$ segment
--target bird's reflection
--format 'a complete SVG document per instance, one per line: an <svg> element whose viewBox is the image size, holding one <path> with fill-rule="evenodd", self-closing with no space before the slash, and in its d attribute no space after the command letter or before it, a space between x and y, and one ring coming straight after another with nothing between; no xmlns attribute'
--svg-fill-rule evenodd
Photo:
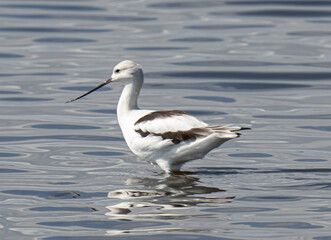
<svg viewBox="0 0 331 240"><path fill-rule="evenodd" d="M189 217L210 215L211 213L202 212L198 210L193 212L191 208L198 205L207 204L217 204L230 202L235 197L214 197L220 195L216 192L226 192L226 190L214 187L203 186L198 177L182 174L178 174L165 177L145 178L131 178L127 180L127 185L132 187L129 189L122 189L109 192L108 197L113 200L117 199L121 202L107 207L109 211L106 215L114 219L126 220L143 219L180 219ZM210 194L214 196L206 196Z"/></svg>

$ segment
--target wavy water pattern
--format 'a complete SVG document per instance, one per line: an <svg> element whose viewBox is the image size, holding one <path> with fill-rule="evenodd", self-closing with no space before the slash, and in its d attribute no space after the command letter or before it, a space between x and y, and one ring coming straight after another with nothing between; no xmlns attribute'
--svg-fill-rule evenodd
<svg viewBox="0 0 331 240"><path fill-rule="evenodd" d="M331 154L330 150L331 88L331 1L233 0L179 0L123 1L89 0L55 1L33 0L3 0L0 4L0 215L0 239L44 240L169 239L233 240L238 239L306 239L323 240L330 239L331 196L330 192ZM122 59L131 59L141 63L145 72L145 84L141 94L140 105L147 109L181 109L211 124L235 124L250 126L252 130L243 132L240 138L229 141L200 160L185 164L182 173L170 176L165 175L157 168L134 157L126 145L117 123L116 108L122 85L113 83L81 100L67 104L65 102L91 89L110 77L114 65Z"/></svg>

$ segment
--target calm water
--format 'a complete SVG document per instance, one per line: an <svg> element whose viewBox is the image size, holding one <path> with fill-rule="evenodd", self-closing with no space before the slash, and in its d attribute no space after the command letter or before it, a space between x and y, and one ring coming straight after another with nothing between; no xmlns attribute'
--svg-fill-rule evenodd
<svg viewBox="0 0 331 240"><path fill-rule="evenodd" d="M306 239L331 240L331 137L331 1L237 1L195 0L172 1L123 1L89 0L59 1L1 0L0 5L0 126L1 130L0 139L0 225L1 239L93 240L108 239ZM250 124L253 129L209 154L205 159L189 163L182 169L191 173L168 177L163 176L159 170L146 163L137 161L127 148L117 124L115 109L122 85L118 84L111 85L85 99L69 104L63 104L109 78L113 66L123 59L132 59L142 64L146 74L145 86L140 100L142 108L161 109L178 108L194 114L211 124L225 123Z"/></svg>

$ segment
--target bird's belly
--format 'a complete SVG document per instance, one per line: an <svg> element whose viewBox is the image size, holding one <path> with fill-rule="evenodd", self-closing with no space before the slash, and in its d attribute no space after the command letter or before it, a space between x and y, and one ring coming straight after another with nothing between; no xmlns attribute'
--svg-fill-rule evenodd
<svg viewBox="0 0 331 240"><path fill-rule="evenodd" d="M224 143L224 142L228 140L229 139L221 139L217 137L217 134L212 134L207 137L205 137L199 138L193 141L187 141L182 144L179 148L174 150L172 153L172 157L173 161L178 162L184 162L196 159L200 159L204 157L208 152Z"/></svg>
<svg viewBox="0 0 331 240"><path fill-rule="evenodd" d="M153 162L153 159L155 159L159 158L169 151L169 147L173 145L172 141L169 139L162 139L162 137L158 136L149 135L145 137L143 137L138 133L134 131L130 131L132 132L123 132L124 137L127 144L130 149L135 155L144 160Z"/></svg>

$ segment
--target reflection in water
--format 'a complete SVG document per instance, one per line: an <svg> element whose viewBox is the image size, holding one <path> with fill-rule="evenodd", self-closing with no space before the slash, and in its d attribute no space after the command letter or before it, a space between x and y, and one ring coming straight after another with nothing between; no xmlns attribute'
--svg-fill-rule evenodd
<svg viewBox="0 0 331 240"><path fill-rule="evenodd" d="M120 199L126 201L107 207L110 211L107 215L115 218L119 217L123 219L129 220L147 217L150 218L159 218L162 216L167 218L186 217L178 214L166 214L166 210L172 210L179 207L182 208L196 206L205 203L229 203L235 197L227 197L223 198L209 197L204 196L207 194L219 192L225 192L226 190L213 187L203 186L199 184L199 178L185 175L173 175L161 178L131 178L127 180L127 185L134 186L143 186L144 189L135 190L123 189L109 192L108 197L114 199ZM135 214L136 210L142 207L150 207L154 209L150 211L146 210L144 213ZM117 214L123 214L120 216Z"/></svg>
<svg viewBox="0 0 331 240"><path fill-rule="evenodd" d="M180 175L165 176L158 178L131 178L127 180L127 185L132 186L139 187L139 189L122 189L109 192L108 197L112 199L121 199L119 203L112 205L106 207L110 211L106 214L111 220L130 221L152 220L157 221L190 219L195 218L210 217L215 214L203 212L198 208L191 209L193 206L197 206L201 204L216 203L230 203L235 196L222 198L214 197L207 197L206 194L221 192L225 192L226 190L213 187L204 186L199 182L199 178L182 174ZM167 232L178 231L177 227L159 228L150 230L161 232ZM114 229L106 231L108 235L115 235L129 232L122 230ZM135 229L130 231L137 233L142 230ZM185 231L185 229L180 230Z"/></svg>

